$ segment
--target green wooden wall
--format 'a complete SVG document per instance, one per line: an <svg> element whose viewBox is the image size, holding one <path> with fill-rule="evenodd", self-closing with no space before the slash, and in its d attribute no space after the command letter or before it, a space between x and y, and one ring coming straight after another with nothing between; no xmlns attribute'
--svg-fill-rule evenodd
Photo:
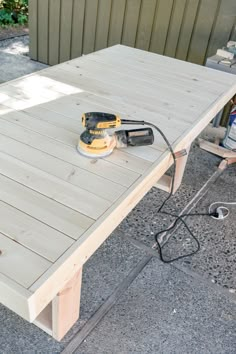
<svg viewBox="0 0 236 354"><path fill-rule="evenodd" d="M204 64L207 57L215 53L218 48L223 46L229 39L236 40L236 0L29 0L30 53L31 58L52 65L119 43L200 64Z"/></svg>

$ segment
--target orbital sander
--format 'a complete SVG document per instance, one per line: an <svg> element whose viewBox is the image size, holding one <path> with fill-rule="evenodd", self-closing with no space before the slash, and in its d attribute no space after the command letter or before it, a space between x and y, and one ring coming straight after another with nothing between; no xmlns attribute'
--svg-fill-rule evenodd
<svg viewBox="0 0 236 354"><path fill-rule="evenodd" d="M127 120L123 120L118 116L110 113L94 112L90 112L82 114L82 124L85 130L80 136L80 139L77 148L82 155L93 158L101 158L110 155L115 147L118 148L124 148L130 146L141 146L154 144L154 135L151 128L145 128L129 130L120 130L109 134L107 130L120 127L123 124L130 124L131 121Z"/></svg>

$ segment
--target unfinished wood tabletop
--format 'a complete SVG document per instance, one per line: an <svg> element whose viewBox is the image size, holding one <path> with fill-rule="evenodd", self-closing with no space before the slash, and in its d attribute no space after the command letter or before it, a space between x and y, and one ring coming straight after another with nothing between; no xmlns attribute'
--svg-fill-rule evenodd
<svg viewBox="0 0 236 354"><path fill-rule="evenodd" d="M104 241L121 221L164 174L172 163L171 155L161 137L155 131L155 143L151 146L115 150L109 157L101 159L88 159L78 154L76 147L82 129L81 120L82 112L99 111L115 113L126 119L143 119L155 124L163 130L176 152L182 149L188 149L192 142L236 92L236 78L232 75L170 58L123 46L118 45L41 71L1 85L0 92L0 302L28 320L38 322L44 310L50 312L50 303L73 277L81 277L80 268ZM57 302L58 314L62 310ZM48 330L51 324L44 323ZM184 169L185 161L180 168Z"/></svg>

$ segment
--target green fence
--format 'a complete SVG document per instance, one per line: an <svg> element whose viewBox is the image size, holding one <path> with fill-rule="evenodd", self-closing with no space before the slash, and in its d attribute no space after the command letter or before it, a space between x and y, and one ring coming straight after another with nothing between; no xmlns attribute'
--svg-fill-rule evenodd
<svg viewBox="0 0 236 354"><path fill-rule="evenodd" d="M229 39L236 40L236 0L29 0L30 51L31 58L51 65L95 51L118 43L197 63L204 64L206 58L215 53L217 48L222 47Z"/></svg>

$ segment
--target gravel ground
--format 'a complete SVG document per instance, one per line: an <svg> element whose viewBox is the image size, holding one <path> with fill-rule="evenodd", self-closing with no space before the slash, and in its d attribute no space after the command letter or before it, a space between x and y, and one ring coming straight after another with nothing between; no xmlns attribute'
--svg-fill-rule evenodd
<svg viewBox="0 0 236 354"><path fill-rule="evenodd" d="M16 37L8 39L2 40L0 40L0 50L3 54L4 53L19 55L23 55L28 56L29 54L29 36L27 35L23 35L25 36Z"/></svg>
<svg viewBox="0 0 236 354"><path fill-rule="evenodd" d="M10 27L5 29L1 28L0 29L0 40L3 40L20 36L24 35L29 33L29 31L27 27L23 26L18 26L16 27Z"/></svg>
<svg viewBox="0 0 236 354"><path fill-rule="evenodd" d="M48 66L44 64L29 59L29 35L3 40L0 40L0 68L1 66L0 75L0 84L34 72L43 69Z"/></svg>

